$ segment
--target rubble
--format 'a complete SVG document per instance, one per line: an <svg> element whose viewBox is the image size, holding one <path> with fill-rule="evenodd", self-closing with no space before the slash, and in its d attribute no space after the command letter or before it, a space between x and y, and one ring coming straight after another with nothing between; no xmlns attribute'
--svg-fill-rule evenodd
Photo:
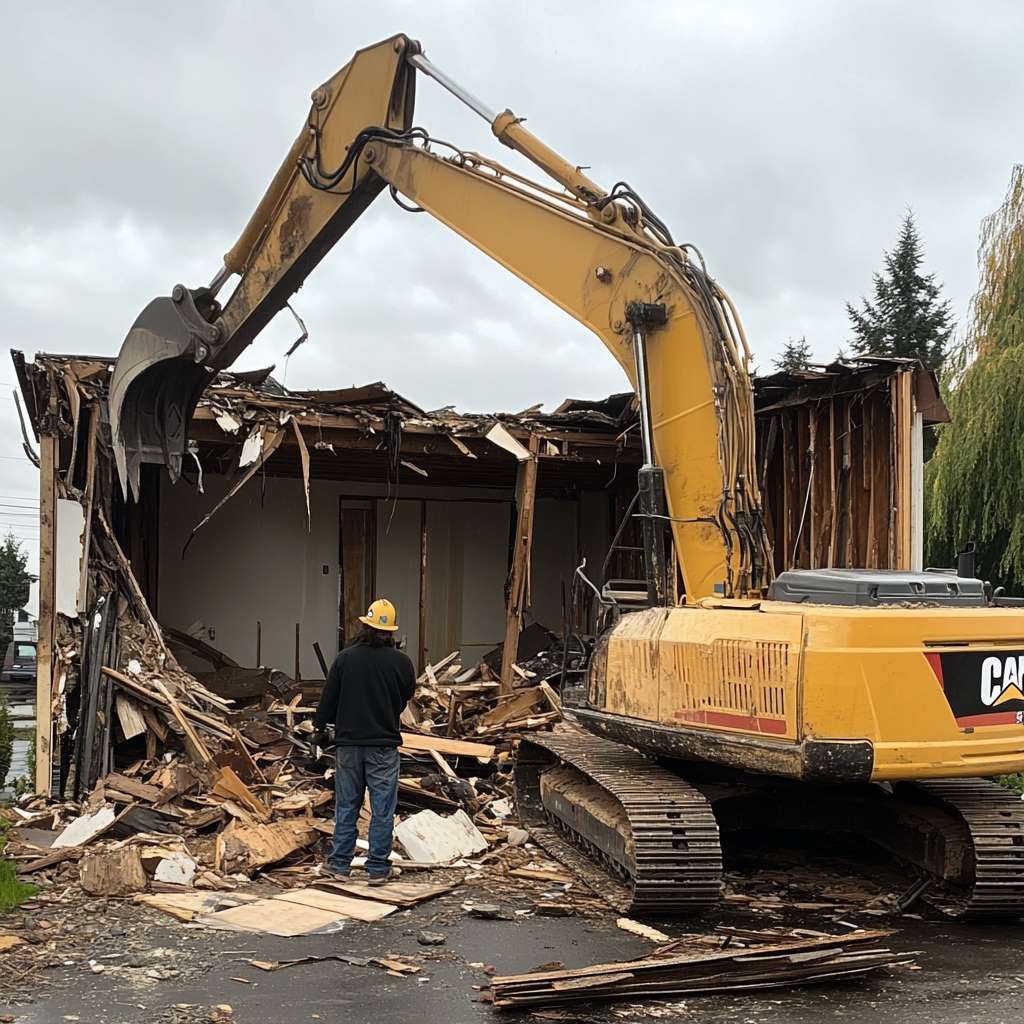
<svg viewBox="0 0 1024 1024"><path fill-rule="evenodd" d="M444 819L429 808L403 820L395 827L395 838L414 859L424 863L443 864L486 850L489 844L462 809Z"/></svg>
<svg viewBox="0 0 1024 1024"><path fill-rule="evenodd" d="M690 950L679 954L680 943L672 943L646 958L616 963L598 964L573 970L549 970L520 975L493 977L487 995L496 1009L565 1005L578 1002L703 994L812 983L827 978L848 977L912 963L916 952L898 953L879 945L892 934L884 931L862 931L839 936L817 935L812 937L750 931L741 942L732 934L721 939L713 952Z"/></svg>
<svg viewBox="0 0 1024 1024"><path fill-rule="evenodd" d="M157 907L213 928L256 919L268 909L244 903L212 911L222 893L237 893L244 881L265 878L318 904L302 912L312 930L331 925L345 915L322 905L336 900L380 899L358 881L328 881L316 875L333 833L333 755L311 745L313 700L281 683L258 690L234 685L234 697L223 697L179 665L158 624L129 600L83 627L104 632L82 645L86 653L105 645L115 664L76 666L74 643L64 647L68 671L84 672L93 685L110 687L98 697L115 713L89 737L107 769L79 800L22 799L8 849L22 875L65 882L76 879L85 892L99 896L147 895ZM486 659L465 668L454 652L419 675L416 694L403 717L399 810L394 861L406 870L421 870L527 842L527 832L504 821L511 815L511 757L516 740L528 730L552 727L561 718L557 694L546 679L500 698ZM205 677L214 686L221 671L237 681L244 670L204 643L203 657L220 668ZM107 567L126 596L136 590L128 564L116 558ZM411 906L423 896L411 884L387 888L398 906ZM536 660L535 629L528 638L527 655ZM364 813L358 843L364 851L367 821ZM85 776L68 780L73 792ZM264 682L275 674L261 669Z"/></svg>

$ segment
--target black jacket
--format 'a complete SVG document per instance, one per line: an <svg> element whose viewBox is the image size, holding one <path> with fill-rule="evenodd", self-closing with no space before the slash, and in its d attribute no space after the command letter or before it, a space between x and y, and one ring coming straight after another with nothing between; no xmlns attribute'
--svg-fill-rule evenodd
<svg viewBox="0 0 1024 1024"><path fill-rule="evenodd" d="M316 729L323 730L332 719L335 725L335 738L337 746L401 746L400 714L415 692L415 670L408 656L393 647L378 647L356 644L339 653L330 669L315 718Z"/></svg>

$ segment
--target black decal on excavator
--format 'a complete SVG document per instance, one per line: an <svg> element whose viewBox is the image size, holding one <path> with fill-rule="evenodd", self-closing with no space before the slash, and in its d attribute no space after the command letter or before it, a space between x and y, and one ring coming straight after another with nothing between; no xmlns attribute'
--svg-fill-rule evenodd
<svg viewBox="0 0 1024 1024"><path fill-rule="evenodd" d="M959 726L966 727L1013 724L1024 724L1024 651L970 651L935 653L929 652L925 655L943 689L951 710Z"/></svg>

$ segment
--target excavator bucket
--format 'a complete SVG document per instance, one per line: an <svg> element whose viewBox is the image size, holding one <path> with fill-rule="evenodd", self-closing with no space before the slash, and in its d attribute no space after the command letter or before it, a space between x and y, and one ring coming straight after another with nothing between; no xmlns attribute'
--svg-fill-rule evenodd
<svg viewBox="0 0 1024 1024"><path fill-rule="evenodd" d="M137 318L124 341L111 380L109 396L109 416L115 460L125 498L138 500L140 467L143 462L165 464L173 481L178 479L187 442L187 426L201 394L215 373L204 363L220 328L199 315L195 302L197 295L179 284L171 297L158 297L151 301Z"/></svg>

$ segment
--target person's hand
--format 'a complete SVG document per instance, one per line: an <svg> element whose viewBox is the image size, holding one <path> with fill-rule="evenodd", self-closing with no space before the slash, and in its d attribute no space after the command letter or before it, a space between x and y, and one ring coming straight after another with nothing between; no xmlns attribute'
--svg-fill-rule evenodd
<svg viewBox="0 0 1024 1024"><path fill-rule="evenodd" d="M311 737L314 745L323 749L330 747L331 739L326 729L315 730Z"/></svg>

